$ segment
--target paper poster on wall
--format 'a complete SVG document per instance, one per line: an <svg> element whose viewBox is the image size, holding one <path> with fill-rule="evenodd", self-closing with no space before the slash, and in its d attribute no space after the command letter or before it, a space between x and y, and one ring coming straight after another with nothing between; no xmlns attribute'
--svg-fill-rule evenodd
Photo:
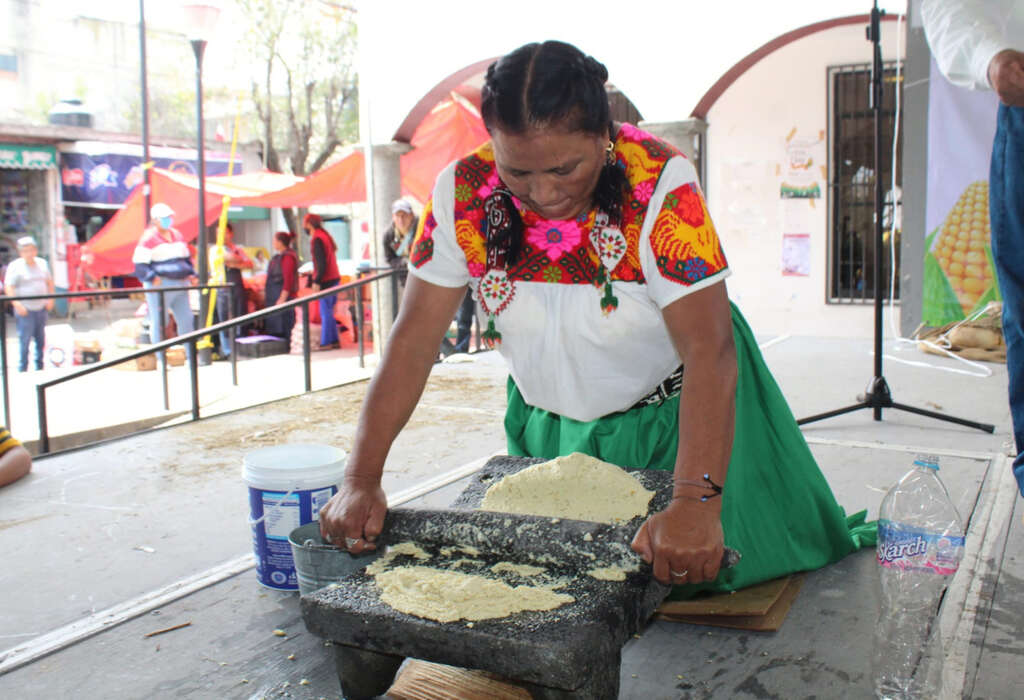
<svg viewBox="0 0 1024 700"><path fill-rule="evenodd" d="M926 232L922 303L922 321L929 326L938 326L962 319L1000 297L991 252L988 200L988 177L998 101L994 93L971 91L954 86L942 76L936 64L932 60L929 96Z"/></svg>
<svg viewBox="0 0 1024 700"><path fill-rule="evenodd" d="M811 266L810 243L810 234L784 234L782 248L782 276L793 276L806 277L810 275Z"/></svg>
<svg viewBox="0 0 1024 700"><path fill-rule="evenodd" d="M786 199L817 199L821 197L822 190L820 174L825 160L825 131L820 130L816 139L798 137L797 128L793 126L785 140L785 156L781 174L780 197Z"/></svg>

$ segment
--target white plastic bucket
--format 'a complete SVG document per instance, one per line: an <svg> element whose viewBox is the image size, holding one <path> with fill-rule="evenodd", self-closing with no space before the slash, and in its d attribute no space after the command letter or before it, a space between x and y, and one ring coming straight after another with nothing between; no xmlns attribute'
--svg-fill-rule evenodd
<svg viewBox="0 0 1024 700"><path fill-rule="evenodd" d="M333 446L313 444L286 444L259 449L246 454L243 459L242 478L248 487L250 508L250 521L257 574L260 583L267 587L280 590L298 590L298 583L289 540L290 533L301 525L318 520L319 511L336 491L343 476L346 460L346 452Z"/></svg>

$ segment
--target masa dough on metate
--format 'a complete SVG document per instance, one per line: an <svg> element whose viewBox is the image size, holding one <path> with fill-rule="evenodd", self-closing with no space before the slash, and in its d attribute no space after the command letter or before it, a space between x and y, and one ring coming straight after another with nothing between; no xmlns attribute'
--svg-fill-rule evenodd
<svg viewBox="0 0 1024 700"><path fill-rule="evenodd" d="M375 579L380 589L380 599L391 607L409 614L442 622L450 622L462 619L473 621L506 617L512 614L528 610L544 611L553 609L575 600L573 596L545 588L522 585L513 587L501 581L480 576L422 566L401 566L376 574Z"/></svg>
<svg viewBox="0 0 1024 700"><path fill-rule="evenodd" d="M637 516L646 515L654 492L644 488L637 479L619 467L581 453L573 454L532 466L503 478L488 489L481 505L482 510L573 519L612 524L626 522Z"/></svg>
<svg viewBox="0 0 1024 700"><path fill-rule="evenodd" d="M505 477L488 489L481 505L483 510L581 520L613 524L628 521L637 516L646 515L654 492L646 489L632 476L619 467L580 453L574 453L523 470ZM572 596L546 588L522 585L513 587L503 582L482 576L424 566L403 566L385 570L396 552L394 546L385 558L368 568L380 589L380 599L395 609L420 617L446 622L463 619L473 621L505 617L526 610L550 610L575 600ZM604 568L591 571L590 575L603 580L623 580L626 574L622 569ZM519 571L511 562L494 565L493 570L513 571L519 575L535 575L544 569L523 566ZM420 557L411 543L403 543L404 553Z"/></svg>

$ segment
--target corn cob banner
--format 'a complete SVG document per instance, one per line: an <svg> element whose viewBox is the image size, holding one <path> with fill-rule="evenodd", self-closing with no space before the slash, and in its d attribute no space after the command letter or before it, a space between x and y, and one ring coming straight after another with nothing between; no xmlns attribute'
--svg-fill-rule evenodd
<svg viewBox="0 0 1024 700"><path fill-rule="evenodd" d="M923 278L922 322L930 326L938 326L965 318L1000 298L992 256L988 198L988 174L996 121L997 100L991 92L971 91L954 86L944 78L932 61L929 93L928 150L925 260Z"/></svg>

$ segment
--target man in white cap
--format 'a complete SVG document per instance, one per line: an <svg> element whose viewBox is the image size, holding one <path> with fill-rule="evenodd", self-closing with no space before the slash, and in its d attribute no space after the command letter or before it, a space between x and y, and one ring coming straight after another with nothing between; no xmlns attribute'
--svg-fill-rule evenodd
<svg viewBox="0 0 1024 700"><path fill-rule="evenodd" d="M151 207L151 226L144 231L131 258L135 266L135 274L147 290L162 286L165 282L169 286L187 285L196 275L192 262L192 252L183 234L172 227L174 211L166 203L158 202ZM164 292L164 305L166 310L173 314L179 335L190 332L194 329L194 321L187 290ZM146 292L149 317L151 342L158 343L163 339L163 332L159 296L157 292Z"/></svg>
<svg viewBox="0 0 1024 700"><path fill-rule="evenodd" d="M25 236L18 239L16 244L20 257L12 262L7 269L5 279L5 292L7 296L24 296L54 293L54 284L46 261L37 257L38 249L35 239L30 236ZM34 340L35 370L42 370L45 341L45 326L48 312L53 306L53 299L26 300L13 302L20 348L19 371L25 373L28 369L29 346Z"/></svg>

